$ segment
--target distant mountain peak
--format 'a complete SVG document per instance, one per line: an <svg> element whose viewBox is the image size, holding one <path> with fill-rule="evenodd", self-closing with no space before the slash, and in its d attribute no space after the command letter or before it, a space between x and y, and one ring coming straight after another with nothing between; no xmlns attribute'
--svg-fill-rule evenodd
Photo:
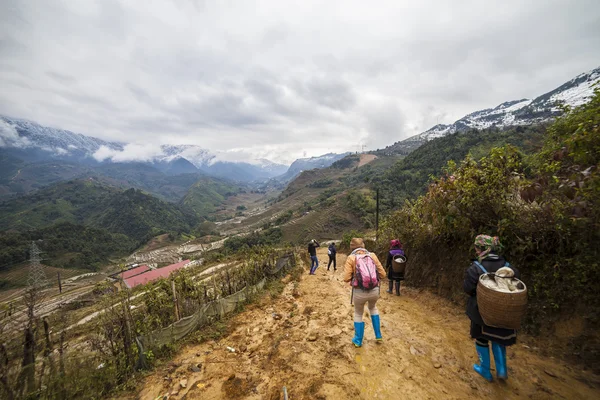
<svg viewBox="0 0 600 400"><path fill-rule="evenodd" d="M451 124L438 124L422 133L398 142L386 148L382 152L391 153L408 153L428 140L471 129L484 129L493 127L502 128L511 126L528 125L536 124L548 121L562 114L563 106L576 107L586 103L593 96L594 88L600 88L600 67L579 75L553 90L533 99L523 99L504 102L493 108L485 109L473 112L463 117Z"/></svg>

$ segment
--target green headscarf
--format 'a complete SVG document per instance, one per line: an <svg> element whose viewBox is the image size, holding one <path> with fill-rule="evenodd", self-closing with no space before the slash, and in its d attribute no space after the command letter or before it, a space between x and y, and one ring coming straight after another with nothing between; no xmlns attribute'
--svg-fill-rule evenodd
<svg viewBox="0 0 600 400"><path fill-rule="evenodd" d="M497 236L492 237L488 235L478 235L475 239L474 245L479 248L485 249L478 255L479 263L491 252L495 253L499 252L502 248L502 246Z"/></svg>

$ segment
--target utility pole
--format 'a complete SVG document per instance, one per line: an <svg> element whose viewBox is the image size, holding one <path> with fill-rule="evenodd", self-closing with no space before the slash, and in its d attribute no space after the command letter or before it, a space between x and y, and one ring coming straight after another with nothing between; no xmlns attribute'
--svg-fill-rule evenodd
<svg viewBox="0 0 600 400"><path fill-rule="evenodd" d="M376 233L376 241L378 240L379 220L379 203L380 205L379 196L379 188L377 188L376 191L376 219L375 223Z"/></svg>

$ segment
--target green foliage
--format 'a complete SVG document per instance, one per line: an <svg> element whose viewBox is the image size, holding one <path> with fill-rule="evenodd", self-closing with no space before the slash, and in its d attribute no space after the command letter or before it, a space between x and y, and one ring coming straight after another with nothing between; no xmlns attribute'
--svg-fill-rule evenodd
<svg viewBox="0 0 600 400"><path fill-rule="evenodd" d="M324 188L329 186L334 183L333 179L327 178L323 178L314 181L307 185L308 187L313 188Z"/></svg>
<svg viewBox="0 0 600 400"><path fill-rule="evenodd" d="M592 101L558 119L549 129L542 149L531 159L524 159L513 145L493 149L478 162L468 155L459 165L449 162L444 175L431 183L426 194L412 202L408 202L382 224L380 248L391 238L399 238L405 243L409 256L408 281L416 285L435 285L440 293L453 297L460 295L462 276L473 254L472 241L480 233L500 236L507 257L522 273L530 293L530 305L525 328L536 333L542 326L575 309L584 315L586 322L581 338L575 338L570 344L576 347L585 343L584 336L598 330L600 322L595 311L600 305L599 297L590 288L600 280L600 271L597 260L600 256L600 111L600 92L596 92ZM589 358L582 360L588 362L599 355L588 349Z"/></svg>
<svg viewBox="0 0 600 400"><path fill-rule="evenodd" d="M91 180L64 182L41 190L30 195L9 201L0 204L0 230L16 229L21 231L44 228L65 222L102 229L115 233L123 234L140 244L161 233L173 232L177 234L190 231L199 222L198 217L184 208L163 201L135 189L123 191Z"/></svg>
<svg viewBox="0 0 600 400"><path fill-rule="evenodd" d="M0 265L15 264L28 260L31 241L44 240L38 244L44 252L44 264L65 268L81 268L93 270L108 262L109 257L115 255L124 255L134 249L136 242L124 235L110 233L105 230L86 227L65 222L46 228L22 232L11 231L5 232L0 232Z"/></svg>
<svg viewBox="0 0 600 400"><path fill-rule="evenodd" d="M280 228L270 228L262 232L254 232L245 236L237 236L231 237L225 241L223 246L226 251L233 253L246 249L258 246L266 246L275 245L281 242L282 236L282 232Z"/></svg>
<svg viewBox="0 0 600 400"><path fill-rule="evenodd" d="M209 221L205 221L201 223L194 229L193 233L196 237L200 237L208 235L218 235L219 233L217 229L217 225L213 222Z"/></svg>
<svg viewBox="0 0 600 400"><path fill-rule="evenodd" d="M353 154L345 157L335 162L331 165L332 168L341 169L345 169L350 168L356 165L360 160L360 156L355 154Z"/></svg>
<svg viewBox="0 0 600 400"><path fill-rule="evenodd" d="M355 230L350 230L352 231L344 232L340 246L340 247L349 248L350 243L352 238L362 238L363 236L361 233Z"/></svg>
<svg viewBox="0 0 600 400"><path fill-rule="evenodd" d="M293 212L292 210L288 210L288 211L281 215L276 218L274 222L275 225L281 225L289 221L293 218Z"/></svg>
<svg viewBox="0 0 600 400"><path fill-rule="evenodd" d="M342 201L345 208L347 209L355 215L361 218L366 228L369 228L373 226L375 209L376 207L376 202L369 191L364 191L352 189L347 192Z"/></svg>
<svg viewBox="0 0 600 400"><path fill-rule="evenodd" d="M210 178L204 178L197 181L188 191L181 201L181 204L194 211L199 217L204 217L216 211L225 201L229 197L238 193L242 190L237 186L222 181L218 181ZM238 207L238 211L242 211L246 209L243 205L244 209Z"/></svg>
<svg viewBox="0 0 600 400"><path fill-rule="evenodd" d="M468 154L473 159L477 160L484 156L494 147L501 147L509 143L522 151L529 152L539 149L545 130L545 126L515 127L500 131L495 128L462 132L435 139L424 144L384 172L363 170L354 180L369 180L372 187L380 188L381 211L393 210L397 207L402 205L405 200L423 194L427 188L427 183L434 176L439 176L442 172L448 161L461 162Z"/></svg>

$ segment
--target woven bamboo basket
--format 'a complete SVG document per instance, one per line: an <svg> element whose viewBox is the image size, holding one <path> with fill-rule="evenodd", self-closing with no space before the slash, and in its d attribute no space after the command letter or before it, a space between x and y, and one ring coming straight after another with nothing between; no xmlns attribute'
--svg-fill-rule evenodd
<svg viewBox="0 0 600 400"><path fill-rule="evenodd" d="M403 273L405 272L406 264L406 258L407 257L399 255L401 256L397 256L392 259L392 268L395 273Z"/></svg>
<svg viewBox="0 0 600 400"><path fill-rule="evenodd" d="M519 329L521 324L521 319L525 314L527 306L527 289L524 283L516 278L517 286L525 289L521 291L508 293L494 290L487 287L482 283L482 279L486 274L481 274L477 288L477 302L480 313L485 324L494 327L510 329Z"/></svg>

